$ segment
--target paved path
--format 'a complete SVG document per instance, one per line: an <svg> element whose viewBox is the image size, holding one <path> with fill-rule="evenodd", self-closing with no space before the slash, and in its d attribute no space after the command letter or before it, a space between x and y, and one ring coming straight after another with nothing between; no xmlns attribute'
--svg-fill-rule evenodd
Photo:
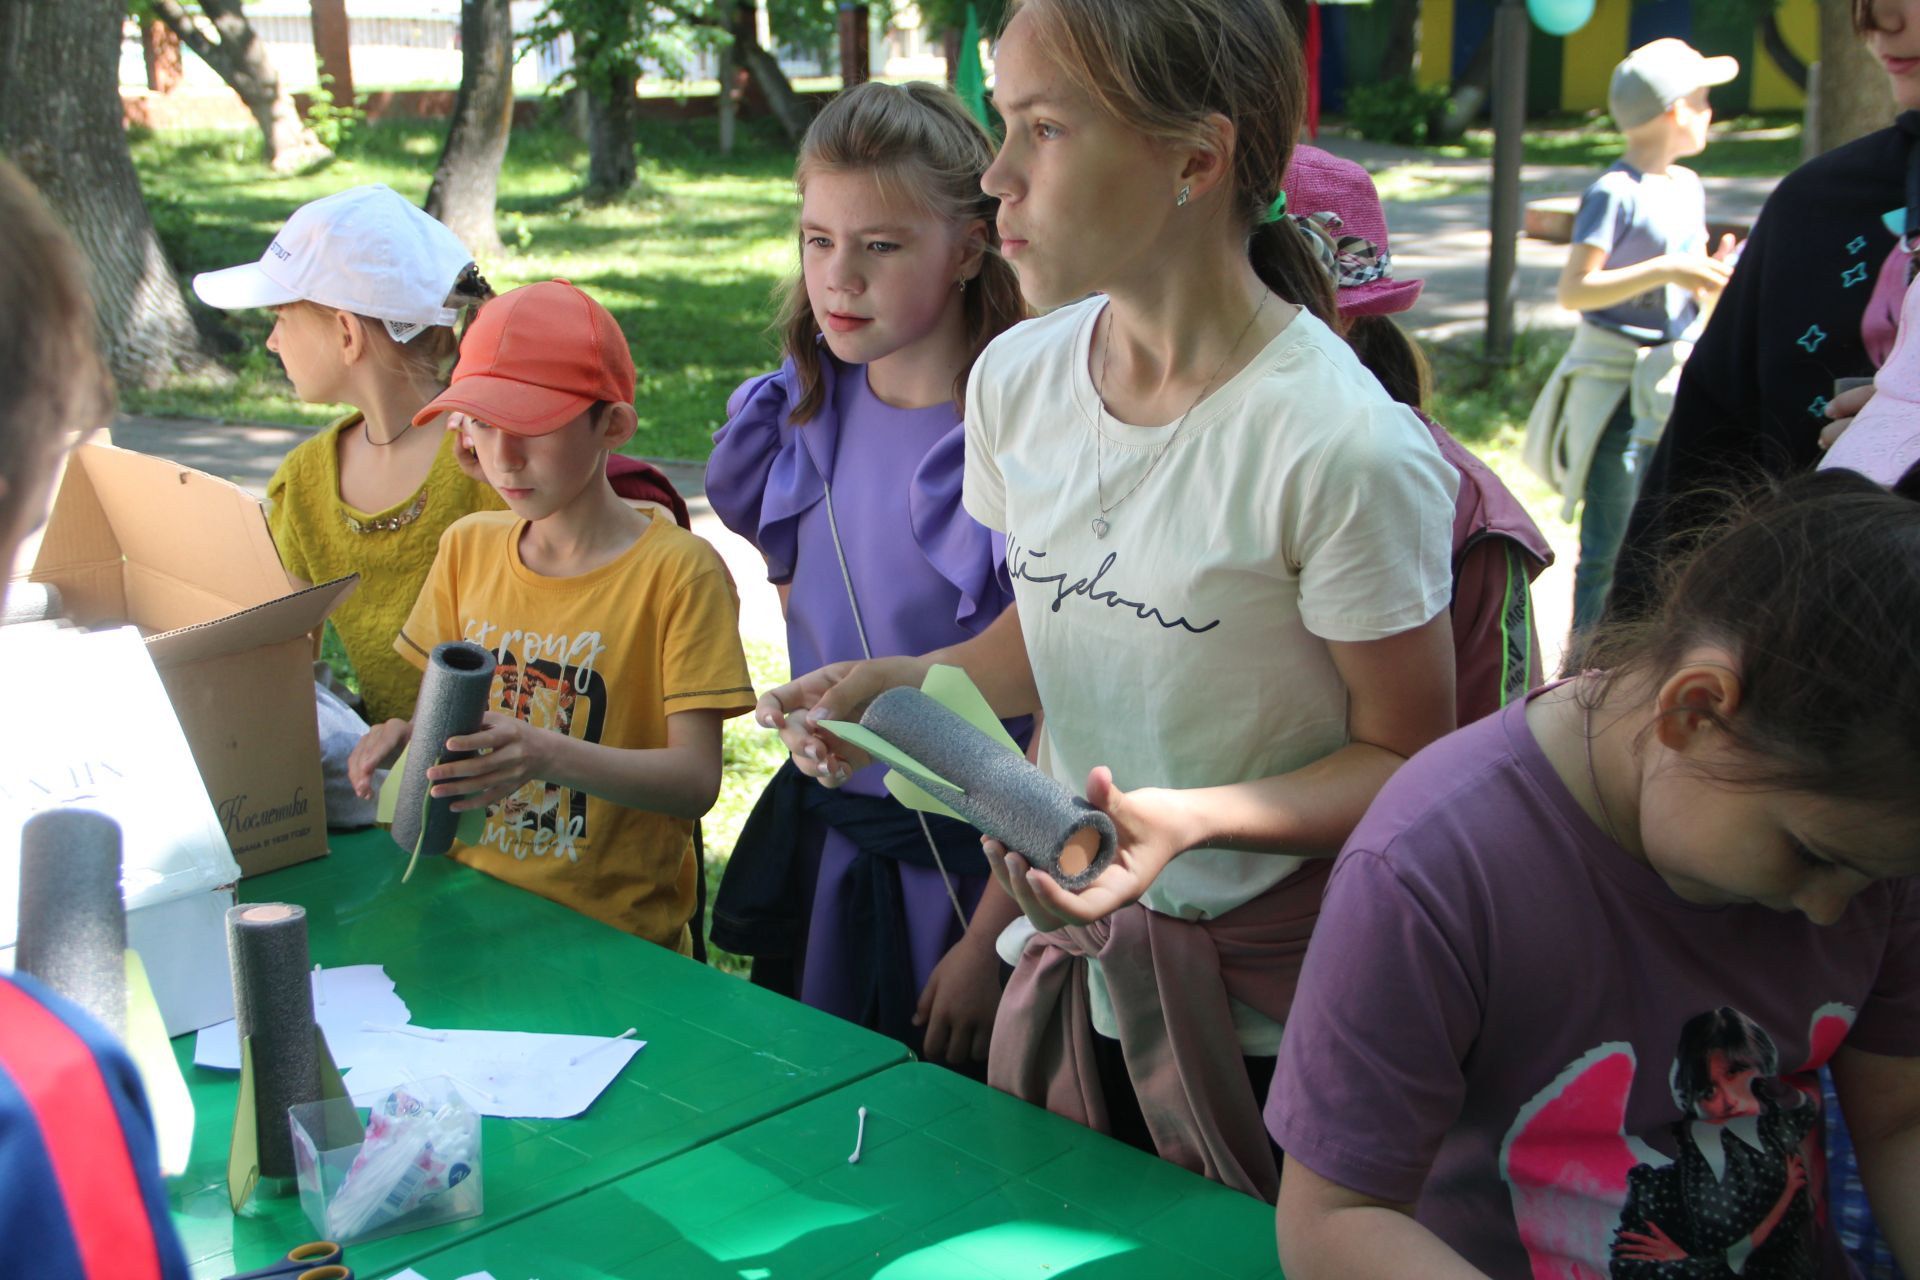
<svg viewBox="0 0 1920 1280"><path fill-rule="evenodd" d="M1320 144L1367 166L1383 183L1397 275L1428 282L1418 304L1402 319L1408 329L1432 341L1478 331L1484 324L1490 161L1437 159L1415 150L1328 136ZM114 428L115 443L167 457L231 479L259 494L281 456L310 433L304 428L126 416ZM719 548L741 590L743 636L784 651L784 627L776 592L765 582L763 565L753 546L725 530L704 500L700 467L666 462L665 468L690 505L695 530ZM1522 238L1519 245L1516 328L1547 331L1570 329L1576 317L1553 304L1554 285L1565 257L1565 246ZM1577 530L1550 517L1540 521L1560 560L1534 587L1547 670L1557 667L1570 616L1572 571L1577 549ZM1715 216L1752 217L1773 185L1773 179L1708 178L1708 206ZM1523 171L1523 198L1579 194L1593 173L1577 167L1528 165Z"/></svg>

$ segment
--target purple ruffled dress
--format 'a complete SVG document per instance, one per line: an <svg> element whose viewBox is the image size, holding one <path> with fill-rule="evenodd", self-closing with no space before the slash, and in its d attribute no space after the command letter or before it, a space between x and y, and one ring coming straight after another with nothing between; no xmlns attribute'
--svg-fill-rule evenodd
<svg viewBox="0 0 1920 1280"><path fill-rule="evenodd" d="M924 653L982 632L1013 600L1004 568L1004 539L974 521L961 506L964 432L954 405L905 410L887 405L871 393L863 367L842 364L821 350L827 392L821 412L800 428L790 425L789 413L799 394L792 364L745 382L729 400L729 421L717 433L706 475L706 497L724 524L756 545L768 561L769 581L788 585L787 634L794 675L864 656L829 525L823 477L832 484L841 542L873 657ZM799 982L803 1002L851 1020L862 1020L864 993L855 990L848 969L859 941L848 936L853 864L860 855L850 840L822 824L802 844L819 861ZM898 863L916 996L961 932L937 869ZM883 797L883 765L858 771L845 786L851 792ZM969 916L984 889L986 877L956 875L954 888Z"/></svg>

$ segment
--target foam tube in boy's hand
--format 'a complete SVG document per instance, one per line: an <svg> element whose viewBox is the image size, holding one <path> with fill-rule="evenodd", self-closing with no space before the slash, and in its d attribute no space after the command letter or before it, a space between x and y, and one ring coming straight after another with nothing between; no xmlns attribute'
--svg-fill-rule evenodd
<svg viewBox="0 0 1920 1280"><path fill-rule="evenodd" d="M1111 819L1018 755L995 742L956 713L918 689L900 687L876 696L859 722L862 726L912 757L952 786L920 775L911 780L985 834L1016 850L1070 891L1086 888L1113 860L1117 839Z"/></svg>
<svg viewBox="0 0 1920 1280"><path fill-rule="evenodd" d="M319 1100L324 1094L318 1031L314 1016L305 911L297 905L276 903L238 905L226 913L237 1035L249 1051L243 1057L243 1070L250 1070L259 1172L269 1178L288 1178L296 1173L287 1108Z"/></svg>
<svg viewBox="0 0 1920 1280"><path fill-rule="evenodd" d="M430 798L426 771L435 764L468 758L474 753L445 751L446 739L481 729L497 664L492 653L479 645L463 641L437 644L431 652L415 710L410 746L394 812L392 836L404 850L435 856L444 855L452 845L461 815L451 812L452 798Z"/></svg>
<svg viewBox="0 0 1920 1280"><path fill-rule="evenodd" d="M57 809L35 815L22 827L16 968L39 979L58 994L79 1004L121 1039L125 1036L127 994L125 909L121 890L122 838L119 824L105 814L79 809Z"/></svg>

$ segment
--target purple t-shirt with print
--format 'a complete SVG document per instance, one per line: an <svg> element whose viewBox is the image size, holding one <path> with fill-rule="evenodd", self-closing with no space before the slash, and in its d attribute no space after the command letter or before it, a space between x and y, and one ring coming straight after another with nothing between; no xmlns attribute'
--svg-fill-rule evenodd
<svg viewBox="0 0 1920 1280"><path fill-rule="evenodd" d="M1846 1277L1852 1274L1826 1213L1817 1070L1842 1042L1876 1054L1920 1056L1920 884L1882 881L1861 893L1832 927L1755 906L1700 907L1675 896L1652 869L1623 852L1588 819L1538 748L1519 702L1426 748L1387 784L1338 859L1292 1010L1264 1117L1272 1137L1289 1155L1328 1179L1372 1197L1417 1204L1418 1220L1492 1277Z"/></svg>

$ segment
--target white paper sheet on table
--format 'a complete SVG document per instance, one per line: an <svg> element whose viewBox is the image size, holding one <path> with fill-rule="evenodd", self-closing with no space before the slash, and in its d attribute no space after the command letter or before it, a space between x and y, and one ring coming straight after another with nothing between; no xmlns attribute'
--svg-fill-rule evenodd
<svg viewBox="0 0 1920 1280"><path fill-rule="evenodd" d="M344 1070L367 1056L370 1047L395 1038L392 1033L365 1031L364 1022L381 1026L406 1025L412 1014L380 964L324 968L312 976L316 1021L324 1032L335 1064ZM232 1020L201 1029L196 1040L194 1065L238 1072L240 1064L236 1025Z"/></svg>
<svg viewBox="0 0 1920 1280"><path fill-rule="evenodd" d="M444 1041L399 1033L370 1038L383 1043L363 1045L361 1055L343 1080L356 1105L369 1106L394 1087L438 1074L450 1078L476 1112L489 1116L513 1118L565 1118L580 1114L607 1088L645 1042L631 1039L609 1042L608 1037L448 1029ZM576 1066L570 1059L586 1055Z"/></svg>

